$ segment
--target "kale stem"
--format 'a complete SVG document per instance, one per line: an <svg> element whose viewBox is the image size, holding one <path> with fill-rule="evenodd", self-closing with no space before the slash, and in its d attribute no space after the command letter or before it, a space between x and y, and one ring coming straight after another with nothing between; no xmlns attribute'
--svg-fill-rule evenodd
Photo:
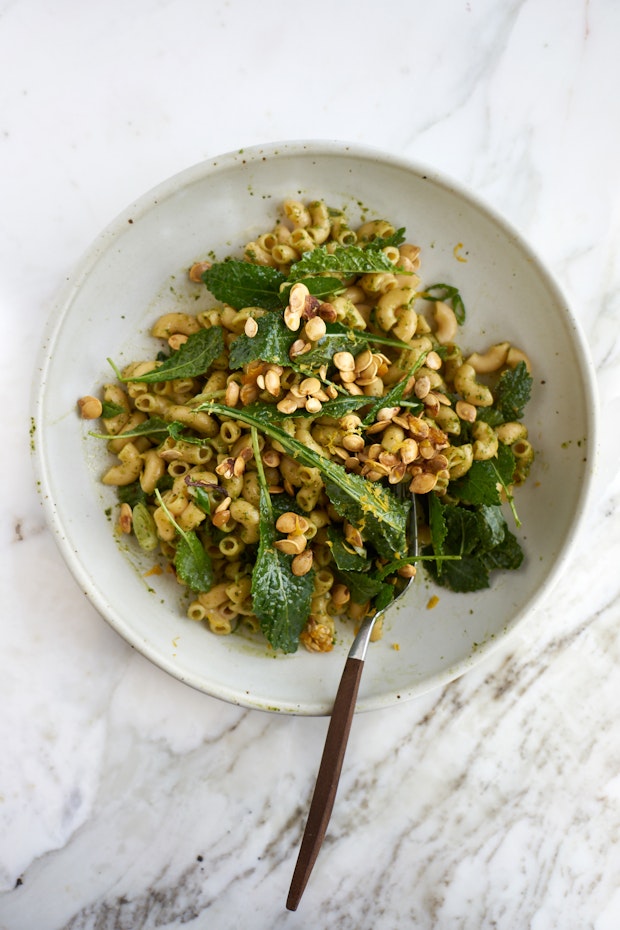
<svg viewBox="0 0 620 930"><path fill-rule="evenodd" d="M265 507L268 512L269 519L273 524L273 511L270 494L269 493L263 464L258 443L258 431L255 425L251 425L251 438L254 457L260 486L264 492Z"/></svg>
<svg viewBox="0 0 620 930"><path fill-rule="evenodd" d="M180 527L167 507L158 488L156 488L154 494L160 506L164 511L167 517L179 534L184 539L188 546L190 546L190 542L187 533Z"/></svg>
<svg viewBox="0 0 620 930"><path fill-rule="evenodd" d="M377 575L377 580L382 581L400 568L418 561L434 561L457 560L461 560L462 555L436 555L423 555L411 556L404 558L393 560L382 568Z"/></svg>

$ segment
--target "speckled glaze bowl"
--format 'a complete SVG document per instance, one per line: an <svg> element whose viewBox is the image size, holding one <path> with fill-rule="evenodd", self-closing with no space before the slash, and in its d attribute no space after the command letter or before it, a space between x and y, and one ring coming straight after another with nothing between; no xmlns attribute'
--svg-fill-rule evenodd
<svg viewBox="0 0 620 930"><path fill-rule="evenodd" d="M45 511L67 564L87 597L116 631L157 666L191 686L220 699L268 711L315 715L329 714L352 634L345 630L331 654L272 655L265 645L239 634L219 638L186 617L182 590L170 574L148 574L153 560L116 537L110 514L116 493L99 482L109 460L104 443L91 438L77 411L76 400L112 378L106 357L127 360L149 356L149 327L159 314L175 308L196 312L195 287L187 285L187 267L211 253L223 258L272 225L279 205L285 197L320 198L347 210L353 223L360 215L387 217L422 249L422 280L454 283L465 297L469 316L458 341L468 351L507 339L526 350L533 364L534 389L525 417L537 456L529 482L517 492L522 528L516 531L526 555L522 569L495 577L490 588L467 596L433 588L422 571L400 605L387 614L383 639L369 649L357 710L385 707L418 695L459 676L483 659L546 596L562 571L575 540L592 482L595 454L595 391L587 349L565 298L547 270L515 231L481 200L436 172L377 151L343 143L307 141L267 145L224 155L189 168L141 197L107 228L88 251L55 307L43 346L34 403L36 469ZM440 598L433 610L426 606L434 593Z"/></svg>

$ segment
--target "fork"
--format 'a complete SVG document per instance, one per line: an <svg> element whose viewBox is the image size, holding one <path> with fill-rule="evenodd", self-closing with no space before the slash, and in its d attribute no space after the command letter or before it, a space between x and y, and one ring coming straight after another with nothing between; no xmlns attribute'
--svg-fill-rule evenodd
<svg viewBox="0 0 620 930"><path fill-rule="evenodd" d="M334 804L355 708L364 662L374 626L386 611L382 610L364 619L349 651L336 695L309 812L285 907L293 912L297 909L319 853ZM408 538L410 555L418 556L418 539L415 495L411 495L412 504L408 523ZM389 607L399 600L411 584L411 580Z"/></svg>

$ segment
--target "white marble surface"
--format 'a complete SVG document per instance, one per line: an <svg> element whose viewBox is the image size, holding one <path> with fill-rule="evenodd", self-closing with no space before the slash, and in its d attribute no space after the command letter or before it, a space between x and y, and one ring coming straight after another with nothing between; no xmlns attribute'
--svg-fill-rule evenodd
<svg viewBox="0 0 620 930"><path fill-rule="evenodd" d="M107 930L145 928L309 927L348 930L411 928L614 930L620 925L620 624L618 426L620 379L620 110L618 106L620 5L613 0L448 0L433 5L415 0L319 0L303 5L237 0L112 0L98 5L69 0L1 0L0 5L0 305L5 335L0 345L4 436L2 496L2 647L0 651L0 928L6 930ZM327 720L279 717L229 706L192 691L154 668L119 639L85 601L46 529L29 462L29 393L35 351L54 296L93 237L137 195L178 170L218 153L273 139L339 138L368 143L435 165L487 198L531 241L571 296L599 376L603 431L598 486L580 544L549 606L530 616L507 644L464 678L406 705L356 717L329 835L297 914L285 911L285 900Z"/></svg>

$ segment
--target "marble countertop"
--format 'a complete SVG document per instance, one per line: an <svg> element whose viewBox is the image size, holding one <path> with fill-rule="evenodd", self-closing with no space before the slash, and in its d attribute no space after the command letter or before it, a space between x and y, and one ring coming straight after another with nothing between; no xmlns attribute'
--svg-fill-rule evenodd
<svg viewBox="0 0 620 930"><path fill-rule="evenodd" d="M388 5L363 0L287 5L275 1L150 0L92 3L0 0L0 198L3 233L0 257L0 309L6 334L0 346L4 433L2 500L2 648L0 652L0 929L5 930L99 930L153 928L305 927L356 930L400 928L614 930L620 925L620 523L618 519L620 442L620 112L618 107L620 7L614 0L447 1L394 0ZM164 178L207 157L248 145L287 138L337 138L366 143L433 165L478 192L525 235L569 294L596 367L601 399L601 460L591 511L552 601L526 619L509 641L467 675L412 702L356 717L336 806L323 850L297 913L285 911L286 895L328 720L272 715L228 705L193 691L149 664L114 633L83 597L46 527L29 460L29 398L35 354L55 295L90 242L129 202Z"/></svg>

